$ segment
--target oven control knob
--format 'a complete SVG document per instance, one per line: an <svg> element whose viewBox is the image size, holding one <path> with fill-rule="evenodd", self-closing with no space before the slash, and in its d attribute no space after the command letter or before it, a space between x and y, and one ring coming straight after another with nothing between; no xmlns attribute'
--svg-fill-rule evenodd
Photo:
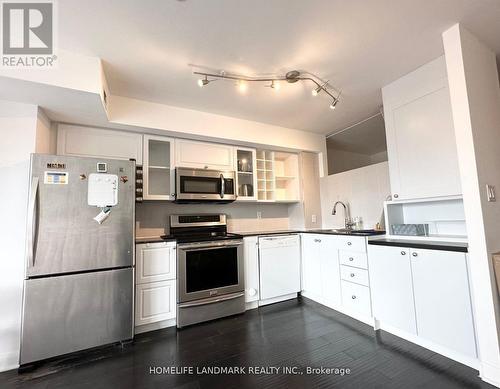
<svg viewBox="0 0 500 389"><path fill-rule="evenodd" d="M257 294L257 290L253 288L249 288L251 289L247 289L249 290L247 291L249 296L255 296Z"/></svg>

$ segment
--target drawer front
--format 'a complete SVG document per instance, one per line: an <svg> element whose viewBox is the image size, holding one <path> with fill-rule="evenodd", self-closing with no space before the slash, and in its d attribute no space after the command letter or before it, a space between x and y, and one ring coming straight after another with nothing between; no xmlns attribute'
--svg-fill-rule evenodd
<svg viewBox="0 0 500 389"><path fill-rule="evenodd" d="M176 318L176 281L174 280L167 281L155 282L136 286L135 307L135 326L143 325L165 320Z"/></svg>
<svg viewBox="0 0 500 389"><path fill-rule="evenodd" d="M339 236L339 249L343 250L361 252L366 253L367 250L366 245L366 239L365 237L353 236Z"/></svg>
<svg viewBox="0 0 500 389"><path fill-rule="evenodd" d="M351 266L363 269L368 269L368 264L367 257L366 253L355 252L339 250L340 263L343 265Z"/></svg>
<svg viewBox="0 0 500 389"><path fill-rule="evenodd" d="M369 286L369 278L367 270L344 265L340 265L341 275L341 279L347 281L353 282L365 286Z"/></svg>
<svg viewBox="0 0 500 389"><path fill-rule="evenodd" d="M136 246L137 259L136 268L136 284L140 284L168 280L172 280L176 278L176 252L175 245L164 242L152 243L140 244Z"/></svg>
<svg viewBox="0 0 500 389"><path fill-rule="evenodd" d="M360 285L346 281L341 281L342 304L344 308L350 311L356 312L367 316L371 316L371 306L369 288L365 286Z"/></svg>

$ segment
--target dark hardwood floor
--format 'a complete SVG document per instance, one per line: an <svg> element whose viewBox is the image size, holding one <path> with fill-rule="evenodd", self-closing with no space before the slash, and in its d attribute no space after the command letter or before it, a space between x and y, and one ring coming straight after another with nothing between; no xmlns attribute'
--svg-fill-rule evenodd
<svg viewBox="0 0 500 389"><path fill-rule="evenodd" d="M304 298L276 304L247 312L243 315L224 319L187 328L180 331L171 328L137 336L134 342L123 346L113 346L46 363L33 372L18 375L16 370L0 374L0 388L133 388L328 388L332 387L351 388L494 388L478 379L477 371L382 331L374 332L372 328ZM200 368L205 367L246 367L246 375L150 374L150 368L171 366ZM298 367L303 374L248 374L249 367L283 366ZM350 375L307 374L307 367L322 367L329 368L350 368Z"/></svg>

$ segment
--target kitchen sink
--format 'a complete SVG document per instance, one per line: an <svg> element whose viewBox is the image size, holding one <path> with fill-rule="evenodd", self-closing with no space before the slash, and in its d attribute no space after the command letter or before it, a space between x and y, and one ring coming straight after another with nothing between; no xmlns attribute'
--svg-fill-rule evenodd
<svg viewBox="0 0 500 389"><path fill-rule="evenodd" d="M367 229L355 230L343 228L338 228L340 229L328 229L316 230L319 232L336 234L343 235L359 235L363 236L372 235L376 235L385 234L385 231L383 231L372 229Z"/></svg>

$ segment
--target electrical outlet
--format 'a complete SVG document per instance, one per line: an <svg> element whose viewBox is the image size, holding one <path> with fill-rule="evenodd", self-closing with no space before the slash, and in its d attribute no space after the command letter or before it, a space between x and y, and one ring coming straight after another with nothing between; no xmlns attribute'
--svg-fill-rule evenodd
<svg viewBox="0 0 500 389"><path fill-rule="evenodd" d="M317 218L316 215L313 214L311 217L311 221L312 223L316 223L317 222Z"/></svg>
<svg viewBox="0 0 500 389"><path fill-rule="evenodd" d="M261 211L257 211L257 219L261 219L262 217L262 212Z"/></svg>
<svg viewBox="0 0 500 389"><path fill-rule="evenodd" d="M495 187L491 185L486 185L487 194L487 198L488 202L495 202L496 200L496 198Z"/></svg>

